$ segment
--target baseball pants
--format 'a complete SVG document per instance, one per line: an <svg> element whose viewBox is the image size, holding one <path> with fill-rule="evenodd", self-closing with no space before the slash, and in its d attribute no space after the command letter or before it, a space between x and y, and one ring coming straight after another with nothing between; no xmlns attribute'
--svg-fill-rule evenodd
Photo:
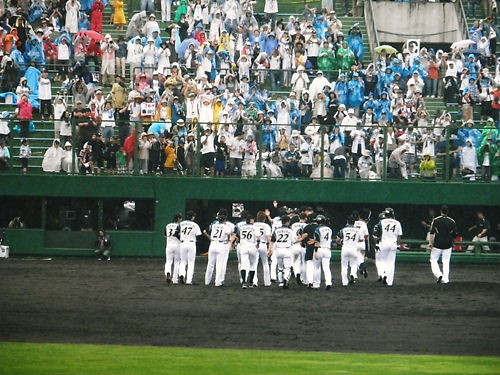
<svg viewBox="0 0 500 375"><path fill-rule="evenodd" d="M256 261L255 268L253 269L257 270L258 261L260 260L262 264L264 286L270 286L271 284L270 270L267 253L268 251L267 244L262 244L266 246L259 246L258 251L258 257L256 257ZM258 285L258 279L257 272L255 272L255 274L253 282L254 285Z"/></svg>
<svg viewBox="0 0 500 375"><path fill-rule="evenodd" d="M381 269L381 276L385 278L388 286L392 286L394 278L395 270L395 262L397 251L397 244L393 243L380 243L379 248L380 246L379 257L379 262Z"/></svg>
<svg viewBox="0 0 500 375"><path fill-rule="evenodd" d="M276 256L277 270L277 281L281 284L286 280L287 284L290 278L292 262L292 254L291 249L284 249L278 248L275 252Z"/></svg>
<svg viewBox="0 0 500 375"><path fill-rule="evenodd" d="M349 271L350 266L350 275L353 276L356 274L357 268L358 255L358 251L355 247L347 246L343 246L341 252L341 271L342 285L347 286L349 282L349 277L348 279Z"/></svg>
<svg viewBox="0 0 500 375"><path fill-rule="evenodd" d="M196 255L196 242L185 242L180 244L180 256L179 275L184 277L186 284L192 284ZM187 267L187 273L186 270L186 265Z"/></svg>
<svg viewBox="0 0 500 375"><path fill-rule="evenodd" d="M319 288L321 283L321 270L323 270L324 277L326 286L332 286L332 277L330 268L331 250L324 248L318 248L313 261L314 265L314 273L313 288Z"/></svg>
<svg viewBox="0 0 500 375"><path fill-rule="evenodd" d="M307 284L306 268L305 255L305 248L299 245L295 245L292 249L293 249L293 269L296 277L299 273L300 275L303 283Z"/></svg>
<svg viewBox="0 0 500 375"><path fill-rule="evenodd" d="M444 249L432 248L430 257L431 269L433 273L436 278L442 277L442 283L448 283L449 279L450 261L452 249ZM441 270L438 261L441 256L442 268L442 272Z"/></svg>
<svg viewBox="0 0 500 375"><path fill-rule="evenodd" d="M175 285L178 281L179 268L180 258L180 254L179 252L180 244L166 245L166 253L165 274L166 277L168 272L172 279L172 281ZM171 269L173 265L173 270Z"/></svg>
<svg viewBox="0 0 500 375"><path fill-rule="evenodd" d="M209 286L215 269L215 286L220 286L223 284L225 277L225 271L226 269L225 262L227 262L226 251L227 246L223 243L211 243L209 248L208 255L208 261L205 276L205 285Z"/></svg>

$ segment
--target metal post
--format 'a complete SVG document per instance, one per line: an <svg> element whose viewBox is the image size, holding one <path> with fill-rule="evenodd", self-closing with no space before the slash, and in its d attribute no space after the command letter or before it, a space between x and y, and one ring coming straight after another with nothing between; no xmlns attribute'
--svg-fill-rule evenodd
<svg viewBox="0 0 500 375"><path fill-rule="evenodd" d="M71 174L75 174L76 168L76 161L78 156L76 150L77 150L76 145L77 142L75 142L77 139L76 127L74 118L73 117L71 121L72 135L73 135L72 140L73 143L72 148L72 159Z"/></svg>
<svg viewBox="0 0 500 375"><path fill-rule="evenodd" d="M321 149L320 150L320 180L323 180L324 178L324 154L325 156L324 147L324 143L325 126L321 124L320 129L321 140L320 145Z"/></svg>
<svg viewBox="0 0 500 375"><path fill-rule="evenodd" d="M258 155L256 177L259 179L263 178L262 177L262 155L263 139L263 135L262 126L261 124L260 128L261 129L257 128L257 137L256 141L258 146ZM272 150L268 150L269 154Z"/></svg>
<svg viewBox="0 0 500 375"><path fill-rule="evenodd" d="M387 180L387 170L388 160L387 155L388 157L387 142L388 134L387 136L388 129L386 125L385 127L381 128L384 133L384 137L383 154L383 165L382 178L383 180Z"/></svg>
<svg viewBox="0 0 500 375"><path fill-rule="evenodd" d="M139 164L138 160L139 152L139 147L140 133L139 129L143 126L140 123L136 122L134 124L134 128L136 132L135 146L134 150L133 169L133 174L138 176L139 172Z"/></svg>
<svg viewBox="0 0 500 375"><path fill-rule="evenodd" d="M450 146L449 141L450 135L449 128L445 128L444 130L445 134L445 150L444 171L445 175L443 180L447 181L451 178L449 176L450 168L450 153L449 155L450 150Z"/></svg>
<svg viewBox="0 0 500 375"><path fill-rule="evenodd" d="M196 123L196 152L195 167L195 171L194 175L196 176L200 176L201 174L201 165L200 161L201 147L201 134L202 132L200 123Z"/></svg>

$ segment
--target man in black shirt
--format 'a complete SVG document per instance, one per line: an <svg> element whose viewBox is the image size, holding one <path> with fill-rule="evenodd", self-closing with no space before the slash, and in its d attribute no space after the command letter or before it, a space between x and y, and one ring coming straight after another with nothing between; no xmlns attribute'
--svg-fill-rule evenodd
<svg viewBox="0 0 500 375"><path fill-rule="evenodd" d="M448 206L443 205L440 210L441 215L437 217L433 220L430 228L429 247L431 250L430 262L432 271L437 280L437 283L449 283L449 268L453 242L457 234L455 221L448 216ZM442 257L443 270L441 271L438 263L439 257Z"/></svg>
<svg viewBox="0 0 500 375"><path fill-rule="evenodd" d="M308 215L308 223L302 230L301 242L306 249L305 259L306 263L306 272L308 283L308 287L311 288L313 287L314 266L313 257L316 250L315 244L314 237L315 232L318 225L316 221L316 214L312 213L313 214Z"/></svg>
<svg viewBox="0 0 500 375"><path fill-rule="evenodd" d="M474 237L473 237L472 241L477 242L488 242L488 233L490 229L490 225L488 221L485 216L484 212L480 211L477 211L477 216L478 220L475 225L469 228L468 230L474 233ZM473 251L476 245L469 245L466 251ZM486 246L482 246L482 250L486 252L490 250L489 246L484 245Z"/></svg>

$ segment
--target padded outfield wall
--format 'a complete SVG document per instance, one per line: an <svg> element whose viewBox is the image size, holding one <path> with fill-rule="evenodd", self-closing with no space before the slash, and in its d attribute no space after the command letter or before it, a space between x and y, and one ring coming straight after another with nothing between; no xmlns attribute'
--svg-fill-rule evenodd
<svg viewBox="0 0 500 375"><path fill-rule="evenodd" d="M214 202L265 202L266 208L274 200L281 202L298 202L324 206L338 204L394 206L401 205L417 208L444 204L461 207L454 210L455 217L461 215L460 210L488 207L495 215L500 209L500 183L478 183L379 181L351 181L269 180L169 177L31 175L26 176L1 175L0 196L2 203L2 227L6 226L6 218L24 214L32 216L27 229L7 230L7 236L13 254L50 255L91 255L96 230L106 224L111 202L135 201L139 212L142 208L143 214L135 216L136 226L133 230L111 230L114 254L118 256L164 256L164 228L176 212L184 213L187 208L195 207L205 221L214 214L207 209L214 207ZM60 222L51 215L51 205L63 205L80 201L91 202L95 218L92 229L77 229L54 227L53 221ZM414 214L411 209L398 213L400 220L410 219ZM20 211L13 212L17 206L21 206ZM18 202L12 206L6 202ZM75 217L72 222L78 222L79 218Z"/></svg>

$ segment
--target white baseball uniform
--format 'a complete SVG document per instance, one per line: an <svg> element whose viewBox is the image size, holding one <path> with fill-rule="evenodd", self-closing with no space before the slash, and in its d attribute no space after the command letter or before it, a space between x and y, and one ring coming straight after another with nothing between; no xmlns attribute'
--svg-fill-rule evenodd
<svg viewBox="0 0 500 375"><path fill-rule="evenodd" d="M274 243L273 252L276 256L277 266L277 276L280 286L286 285L284 283L288 284L291 272L291 268L293 255L292 251L293 243L296 238L294 231L288 227L284 226L274 230L272 237L272 242Z"/></svg>
<svg viewBox="0 0 500 375"><path fill-rule="evenodd" d="M392 218L385 218L380 221L381 237L379 245L379 264L381 276L386 279L387 285L392 286L394 278L396 253L398 248L398 238L403 234L400 222Z"/></svg>
<svg viewBox="0 0 500 375"><path fill-rule="evenodd" d="M357 245L358 255L358 261L357 265L358 269L359 267L362 263L364 263L365 258L366 242L369 238L369 233L367 225L365 221L361 220L356 220L354 223L354 227L358 228L360 240ZM357 278L357 273L356 276Z"/></svg>
<svg viewBox="0 0 500 375"><path fill-rule="evenodd" d="M305 247L300 243L294 243L292 251L293 255L292 265L295 275L295 276L300 275L303 283L307 284L306 270L305 253ZM300 221L292 224L290 228L293 230L297 238L301 236L303 228L308 224Z"/></svg>
<svg viewBox="0 0 500 375"><path fill-rule="evenodd" d="M211 281L214 269L216 270L215 281L215 286L222 286L224 282L227 259L227 247L232 231L232 227L222 222L216 221L209 227L210 239L211 243L210 244L208 254L208 261L205 276L205 285L209 285Z"/></svg>
<svg viewBox="0 0 500 375"><path fill-rule="evenodd" d="M245 272L245 280L242 276L242 282L247 282L246 277L247 279L250 272L251 271L255 272L257 264L258 259L258 255L257 244L260 237L260 230L254 226L254 224L245 223L238 228L237 235L239 239L240 264L241 270ZM252 279L248 281L253 283L253 275Z"/></svg>
<svg viewBox="0 0 500 375"><path fill-rule="evenodd" d="M257 270L258 261L260 257L262 265L264 285L269 287L271 284L270 269L268 259L268 248L270 239L272 234L271 227L267 223L261 222L255 222L254 225L259 231L260 240L258 247L258 256L256 260L255 270ZM258 286L258 277L256 272L254 277L253 284Z"/></svg>
<svg viewBox="0 0 500 375"><path fill-rule="evenodd" d="M321 225L316 228L314 236L315 242L319 243L319 246L316 251L313 259L314 269L314 273L313 288L319 288L321 283L321 270L322 268L325 280L325 284L327 287L332 285L332 277L330 268L331 250L331 243L333 235L331 228L325 225Z"/></svg>
<svg viewBox="0 0 500 375"><path fill-rule="evenodd" d="M196 238L202 234L201 230L197 223L190 220L184 220L179 224L180 228L180 256L179 277L182 276L187 284L192 284L196 254ZM187 274L186 271L186 265L187 267Z"/></svg>
<svg viewBox="0 0 500 375"><path fill-rule="evenodd" d="M341 259L341 271L342 285L347 286L349 282L348 273L350 266L350 274L353 278L357 271L358 251L358 245L360 238L359 229L353 226L347 226L339 232L339 236L342 240Z"/></svg>
<svg viewBox="0 0 500 375"><path fill-rule="evenodd" d="M174 222L169 224L165 227L166 247L166 252L165 275L166 277L170 276L175 285L178 281L179 268L180 258L180 238L179 240L180 230L179 223Z"/></svg>

